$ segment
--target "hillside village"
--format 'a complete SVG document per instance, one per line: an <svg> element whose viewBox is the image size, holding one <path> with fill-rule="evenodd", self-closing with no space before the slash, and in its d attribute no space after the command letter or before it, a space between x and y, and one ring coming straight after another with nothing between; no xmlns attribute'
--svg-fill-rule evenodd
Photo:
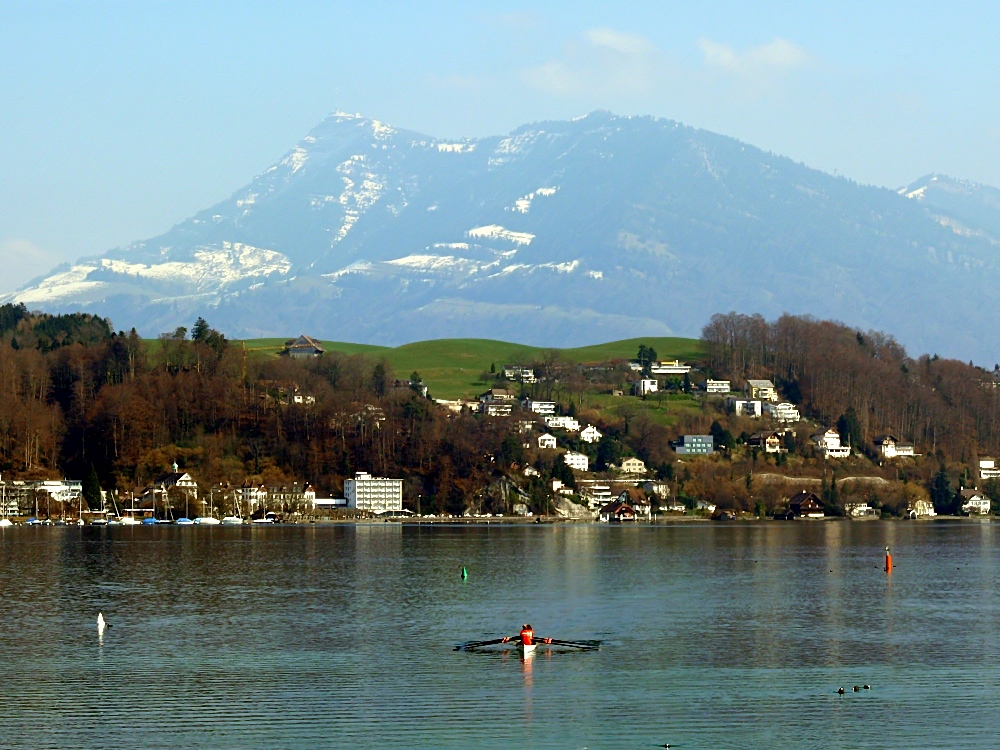
<svg viewBox="0 0 1000 750"><path fill-rule="evenodd" d="M428 518L556 517L610 521L704 518L928 518L996 513L1000 427L994 418L999 373L929 356L911 361L891 339L809 319L783 318L773 323L718 315L706 329L700 356L661 359L651 341L637 343L630 358L618 344L590 348L573 359L552 349L482 367L475 397L438 398L442 343L421 361L436 378L426 382L417 370L402 378L379 352L348 354L307 335L279 343L233 345L203 320L149 343L89 316L36 316L6 305L0 313L0 377L0 508L6 516L84 519L84 514L166 519L223 516L248 520L346 518L386 515ZM472 342L487 353L512 346L496 342Z"/></svg>

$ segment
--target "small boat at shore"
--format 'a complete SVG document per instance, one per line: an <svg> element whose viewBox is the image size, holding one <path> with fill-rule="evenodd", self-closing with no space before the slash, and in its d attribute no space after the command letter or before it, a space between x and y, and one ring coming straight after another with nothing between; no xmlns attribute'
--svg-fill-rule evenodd
<svg viewBox="0 0 1000 750"><path fill-rule="evenodd" d="M242 518L235 516L225 516L221 522L224 525L241 525L244 523Z"/></svg>
<svg viewBox="0 0 1000 750"><path fill-rule="evenodd" d="M0 528L10 527L15 524L8 518L0 518Z"/></svg>
<svg viewBox="0 0 1000 750"><path fill-rule="evenodd" d="M222 523L220 520L210 516L208 517L199 517L193 520L196 525L218 525Z"/></svg>

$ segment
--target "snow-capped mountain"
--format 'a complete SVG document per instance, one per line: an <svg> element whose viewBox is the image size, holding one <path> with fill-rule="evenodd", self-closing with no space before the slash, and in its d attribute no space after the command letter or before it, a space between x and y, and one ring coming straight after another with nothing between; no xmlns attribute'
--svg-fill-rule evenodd
<svg viewBox="0 0 1000 750"><path fill-rule="evenodd" d="M985 326L985 314L997 300L997 247L982 215L960 218L926 197L936 192L916 185L899 192L860 186L728 138L663 119L618 117L599 112L571 121L525 125L507 136L444 141L343 112L330 115L283 158L234 195L156 238L65 268L6 298L51 311L87 309L151 336L202 316L231 335L283 335L303 331L322 338L389 344L445 336L491 337L547 345L570 345L643 335L696 335L713 312L807 313L890 331L915 348L993 360L1000 336Z"/></svg>

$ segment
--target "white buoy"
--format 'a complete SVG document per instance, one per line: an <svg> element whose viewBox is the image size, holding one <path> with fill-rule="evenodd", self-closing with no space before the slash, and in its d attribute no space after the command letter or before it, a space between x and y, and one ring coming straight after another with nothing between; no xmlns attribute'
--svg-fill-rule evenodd
<svg viewBox="0 0 1000 750"><path fill-rule="evenodd" d="M102 613L99 612L97 619L97 626L99 634L103 632L107 625Z"/></svg>

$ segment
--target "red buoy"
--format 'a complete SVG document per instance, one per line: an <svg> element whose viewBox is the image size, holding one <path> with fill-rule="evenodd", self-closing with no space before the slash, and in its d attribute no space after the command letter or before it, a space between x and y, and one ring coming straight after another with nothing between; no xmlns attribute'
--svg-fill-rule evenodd
<svg viewBox="0 0 1000 750"><path fill-rule="evenodd" d="M885 572L890 575L892 571L892 557L890 553L890 549L887 545L886 549L885 566Z"/></svg>

